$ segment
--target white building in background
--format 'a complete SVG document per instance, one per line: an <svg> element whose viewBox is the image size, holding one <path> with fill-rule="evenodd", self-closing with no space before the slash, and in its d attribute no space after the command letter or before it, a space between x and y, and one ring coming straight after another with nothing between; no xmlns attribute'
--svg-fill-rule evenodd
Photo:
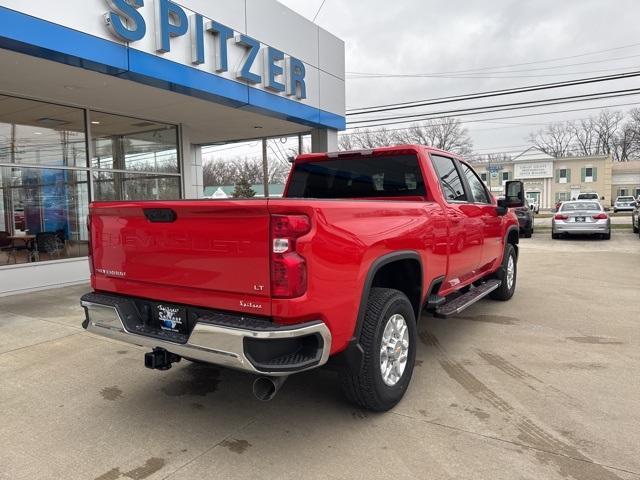
<svg viewBox="0 0 640 480"><path fill-rule="evenodd" d="M67 0L58 3L45 0L0 0L0 273L0 295L83 282L89 277L86 217L90 201L201 198L203 193L201 145L256 138L311 134L314 150L337 149L337 131L345 128L345 91L344 42L274 0L182 0L179 4L166 0Z"/></svg>

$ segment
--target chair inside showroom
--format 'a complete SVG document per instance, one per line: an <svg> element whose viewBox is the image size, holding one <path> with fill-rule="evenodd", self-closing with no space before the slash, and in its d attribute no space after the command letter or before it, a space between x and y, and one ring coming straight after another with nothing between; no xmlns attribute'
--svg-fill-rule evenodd
<svg viewBox="0 0 640 480"><path fill-rule="evenodd" d="M54 232L41 232L36 235L36 247L38 255L43 253L47 254L51 258L54 256L60 258L60 254L64 251L64 241L61 241L60 236Z"/></svg>
<svg viewBox="0 0 640 480"><path fill-rule="evenodd" d="M7 265L13 257L15 263L16 261L16 254L12 240L9 237L9 233L5 231L0 231L0 252L4 253L7 257L6 261Z"/></svg>

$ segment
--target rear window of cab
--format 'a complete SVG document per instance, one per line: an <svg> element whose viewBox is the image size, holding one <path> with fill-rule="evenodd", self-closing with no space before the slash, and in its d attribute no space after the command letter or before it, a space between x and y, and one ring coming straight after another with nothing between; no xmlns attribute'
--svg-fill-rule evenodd
<svg viewBox="0 0 640 480"><path fill-rule="evenodd" d="M287 198L338 199L361 198L371 199L395 197L424 197L426 193L425 185L417 155L403 155L401 156L380 156L332 159L300 163L296 165L292 174L287 194Z"/></svg>

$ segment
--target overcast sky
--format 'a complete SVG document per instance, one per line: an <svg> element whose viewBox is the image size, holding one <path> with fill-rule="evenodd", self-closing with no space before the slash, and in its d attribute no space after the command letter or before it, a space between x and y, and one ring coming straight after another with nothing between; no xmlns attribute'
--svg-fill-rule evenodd
<svg viewBox="0 0 640 480"><path fill-rule="evenodd" d="M347 79L347 107L352 108L416 100L604 75L640 69L640 0L492 0L488 2L469 0L326 0L316 22L346 42L346 72L413 74L472 71L463 75L456 73L439 78ZM583 118L596 114L597 110L552 114L545 113L550 111L600 107L604 105L640 103L640 95L602 101L548 107L473 117L484 121L466 123L477 153L508 152L514 154L526 148L528 134L552 122ZM421 108L416 112L439 111L448 109L564 96L640 87L640 78L553 90L532 95L509 96L485 101ZM323 0L279 0L308 19L313 18ZM492 118L533 113L542 115L487 121ZM615 110L629 110L633 105L611 108ZM403 111L375 115L394 115L412 112ZM531 65L516 65L535 62Z"/></svg>
<svg viewBox="0 0 640 480"><path fill-rule="evenodd" d="M347 104L350 108L407 101L608 74L640 68L640 2L636 0L493 0L486 2L470 0L327 0L315 22L346 41L346 68L348 72L364 72L406 74L452 72L525 63L583 54L636 44L632 47L552 62L486 70L465 76L489 78L347 79ZM477 150L524 144L529 131L551 121L585 117L595 112L579 112L512 119L489 123L468 123ZM609 82L582 88L557 89L537 96L555 97L640 86L638 78L624 82ZM640 102L640 95L599 102L584 103L508 113L513 115L626 103ZM323 0L279 0L305 17L312 19ZM523 94L490 101L505 103L530 99ZM554 67L577 63L585 64L561 68Z"/></svg>

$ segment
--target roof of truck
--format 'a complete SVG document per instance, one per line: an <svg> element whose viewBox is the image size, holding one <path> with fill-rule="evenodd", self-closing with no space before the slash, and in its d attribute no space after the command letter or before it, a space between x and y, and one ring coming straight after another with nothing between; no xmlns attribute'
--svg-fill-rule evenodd
<svg viewBox="0 0 640 480"><path fill-rule="evenodd" d="M462 161L462 157L454 153L445 151L434 147L412 144L404 144L400 145L380 147L375 148L332 152L320 153L313 153L303 154L297 157L295 162L305 162L319 160L365 156L387 155L394 154L403 154L416 153L420 151L424 152L440 154L456 158Z"/></svg>

